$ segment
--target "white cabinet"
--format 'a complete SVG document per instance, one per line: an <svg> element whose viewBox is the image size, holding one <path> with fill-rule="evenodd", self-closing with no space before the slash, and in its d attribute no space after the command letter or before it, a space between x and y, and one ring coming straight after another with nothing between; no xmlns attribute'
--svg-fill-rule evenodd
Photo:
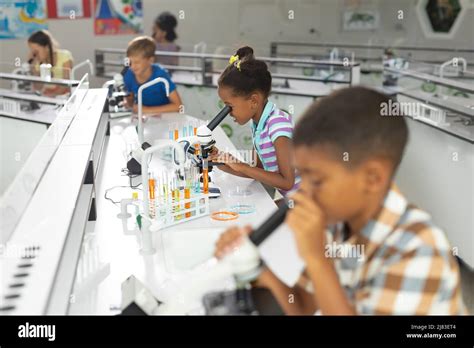
<svg viewBox="0 0 474 348"><path fill-rule="evenodd" d="M442 228L447 236L454 252L474 269L474 144L468 141L449 134L429 125L407 118L410 132L410 137L404 158L398 171L396 182L409 201L430 213L436 225Z"/></svg>

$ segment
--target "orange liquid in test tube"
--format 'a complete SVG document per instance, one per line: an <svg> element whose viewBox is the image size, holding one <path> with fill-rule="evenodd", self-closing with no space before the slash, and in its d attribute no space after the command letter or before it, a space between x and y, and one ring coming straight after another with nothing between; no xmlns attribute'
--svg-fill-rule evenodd
<svg viewBox="0 0 474 348"><path fill-rule="evenodd" d="M203 192L204 194L208 194L209 192L209 186L208 175L208 171L207 167L205 170L204 167L202 172L203 178Z"/></svg>
<svg viewBox="0 0 474 348"><path fill-rule="evenodd" d="M155 180L153 179L149 179L149 214L151 218L154 218L155 216Z"/></svg>
<svg viewBox="0 0 474 348"><path fill-rule="evenodd" d="M149 193L150 199L154 199L155 197L155 180L153 179L149 179Z"/></svg>
<svg viewBox="0 0 474 348"><path fill-rule="evenodd" d="M190 189L191 188L187 187L184 190L184 196L186 200L191 198ZM191 207L191 203L189 202L187 203L185 203L185 209L190 209ZM191 212L186 212L185 215L186 219L187 218L191 217Z"/></svg>
<svg viewBox="0 0 474 348"><path fill-rule="evenodd" d="M180 130L176 129L174 131L174 140L177 140L179 137L179 131Z"/></svg>

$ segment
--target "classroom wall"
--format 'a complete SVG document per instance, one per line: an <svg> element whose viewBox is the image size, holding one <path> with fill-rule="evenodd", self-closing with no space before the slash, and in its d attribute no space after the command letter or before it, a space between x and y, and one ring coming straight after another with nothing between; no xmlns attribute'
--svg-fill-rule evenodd
<svg viewBox="0 0 474 348"><path fill-rule="evenodd" d="M205 41L208 45L208 50L228 53L242 44L254 45L258 55L269 55L269 41L296 41L325 43L380 44L396 44L452 48L456 47L473 48L474 16L474 0L467 0L469 10L456 36L452 39L432 39L426 38L418 22L415 9L416 0L238 0L143 0L145 33L150 34L154 19L161 11L168 10L177 15L180 11L184 11L184 19L179 19L178 28L178 43L186 50L192 50L193 45L200 41ZM98 47L124 48L132 36L95 36L93 32L93 19L49 20L49 28L64 48L71 50L77 63L94 57L94 49ZM371 32L346 32L342 30L341 12L345 7L358 6L363 9L378 8L381 14L381 29ZM25 57L27 53L26 40L0 40L0 62L13 63L15 57ZM397 19L397 10L404 10L405 20L401 21ZM288 10L294 11L294 20L288 19Z"/></svg>

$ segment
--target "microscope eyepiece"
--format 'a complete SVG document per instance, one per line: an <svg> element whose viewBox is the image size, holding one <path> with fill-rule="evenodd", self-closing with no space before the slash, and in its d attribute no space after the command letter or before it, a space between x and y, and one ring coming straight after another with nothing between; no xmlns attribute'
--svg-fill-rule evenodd
<svg viewBox="0 0 474 348"><path fill-rule="evenodd" d="M213 131L222 121L231 111L232 109L230 106L226 105L225 107L221 109L217 115L211 120L207 126L209 130Z"/></svg>

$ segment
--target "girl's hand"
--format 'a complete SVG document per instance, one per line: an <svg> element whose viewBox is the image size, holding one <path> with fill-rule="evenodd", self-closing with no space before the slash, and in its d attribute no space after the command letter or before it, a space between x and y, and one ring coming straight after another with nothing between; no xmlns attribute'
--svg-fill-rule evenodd
<svg viewBox="0 0 474 348"><path fill-rule="evenodd" d="M211 161L216 161L218 157L220 152L217 147L213 146L211 150L208 155L208 159Z"/></svg>
<svg viewBox="0 0 474 348"><path fill-rule="evenodd" d="M299 254L306 263L312 259L325 259L326 235L325 237L326 223L325 217L320 207L316 204L312 198L300 191L289 198L294 201L294 206L288 213L285 221L293 232L296 242Z"/></svg>
<svg viewBox="0 0 474 348"><path fill-rule="evenodd" d="M55 90L54 88L43 88L42 93L43 96L52 97L56 95Z"/></svg>
<svg viewBox="0 0 474 348"><path fill-rule="evenodd" d="M40 74L39 68L39 64L38 62L34 60L30 65L30 70L32 74L32 75L37 76L41 75Z"/></svg>
<svg viewBox="0 0 474 348"><path fill-rule="evenodd" d="M243 241L244 237L245 236L250 234L252 230L251 226L247 226L243 228L235 227L229 228L225 233L221 234L216 244L214 255L219 259L223 258L225 256L240 246Z"/></svg>
<svg viewBox="0 0 474 348"><path fill-rule="evenodd" d="M36 63L36 55L31 51L29 51L27 58L27 62L30 64L32 64ZM28 62L32 61L31 62L31 63Z"/></svg>

